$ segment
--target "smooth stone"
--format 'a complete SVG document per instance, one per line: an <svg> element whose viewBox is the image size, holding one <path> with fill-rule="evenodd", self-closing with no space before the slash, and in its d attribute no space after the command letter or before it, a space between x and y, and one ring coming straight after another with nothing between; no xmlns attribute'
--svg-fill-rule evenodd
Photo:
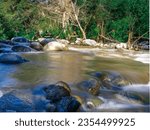
<svg viewBox="0 0 150 130"><path fill-rule="evenodd" d="M92 78L93 79L86 80L81 82L77 84L77 87L83 90L88 92L93 95L98 95L99 93L99 91L101 86L100 82L96 79Z"/></svg>
<svg viewBox="0 0 150 130"><path fill-rule="evenodd" d="M25 59L18 55L14 54L3 54L1 55L0 56L0 63L7 64L18 64L26 62L27 62L29 61Z"/></svg>
<svg viewBox="0 0 150 130"><path fill-rule="evenodd" d="M0 53L9 53L13 52L11 48L0 48Z"/></svg>
<svg viewBox="0 0 150 130"><path fill-rule="evenodd" d="M11 93L10 93L3 95L0 99L0 111L3 112L7 112L9 109L9 111L22 112L32 112L33 110L32 106L34 106L29 102L24 100L17 97L13 94Z"/></svg>
<svg viewBox="0 0 150 130"><path fill-rule="evenodd" d="M103 71L101 72L97 72L92 74L92 76L97 77L95 78L99 79L102 84L103 87L108 89L121 90L121 87L126 86L132 84L128 81L122 76L118 73L116 72Z"/></svg>
<svg viewBox="0 0 150 130"><path fill-rule="evenodd" d="M30 47L38 51L43 51L43 46L38 42L31 42L31 43Z"/></svg>
<svg viewBox="0 0 150 130"><path fill-rule="evenodd" d="M44 46L48 44L50 42L57 41L53 38L39 38L38 40L42 46Z"/></svg>
<svg viewBox="0 0 150 130"><path fill-rule="evenodd" d="M30 46L30 42L25 38L21 37L13 37L11 40L12 44L15 45L19 45Z"/></svg>
<svg viewBox="0 0 150 130"><path fill-rule="evenodd" d="M44 51L63 51L68 50L68 47L64 44L54 41L53 42L49 42L48 44L44 46Z"/></svg>
<svg viewBox="0 0 150 130"><path fill-rule="evenodd" d="M33 49L27 46L20 45L16 45L12 47L12 51L17 52L28 52L35 51Z"/></svg>

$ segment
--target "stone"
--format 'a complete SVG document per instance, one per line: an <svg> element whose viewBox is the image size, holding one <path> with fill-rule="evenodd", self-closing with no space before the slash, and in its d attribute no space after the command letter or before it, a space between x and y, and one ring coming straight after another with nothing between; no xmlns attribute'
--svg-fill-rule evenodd
<svg viewBox="0 0 150 130"><path fill-rule="evenodd" d="M18 64L26 62L27 62L29 61L25 59L18 55L14 54L3 54L1 55L0 56L0 63L7 64Z"/></svg>
<svg viewBox="0 0 150 130"><path fill-rule="evenodd" d="M44 46L44 51L63 51L68 50L68 47L65 45L61 43L54 41L53 42L49 42L48 44Z"/></svg>
<svg viewBox="0 0 150 130"><path fill-rule="evenodd" d="M71 96L68 96L64 97L58 102L57 103L56 107L57 106L56 110L57 108L57 112L74 112L78 111L79 108L81 104L79 104L81 103L77 101L76 98L75 98Z"/></svg>
<svg viewBox="0 0 150 130"><path fill-rule="evenodd" d="M46 92L46 97L47 99L53 101L51 102L56 102L62 99L63 97L70 96L70 88L67 87L69 87L65 82L65 84L62 82L58 82L58 83L50 85L44 88L45 94Z"/></svg>
<svg viewBox="0 0 150 130"><path fill-rule="evenodd" d="M12 51L17 52L28 52L35 51L33 49L27 46L21 45L16 45L12 47Z"/></svg>
<svg viewBox="0 0 150 130"><path fill-rule="evenodd" d="M39 38L38 40L42 46L44 46L48 44L50 42L57 41L53 38Z"/></svg>
<svg viewBox="0 0 150 130"><path fill-rule="evenodd" d="M38 51L43 51L43 46L38 42L31 42L31 43L30 47Z"/></svg>
<svg viewBox="0 0 150 130"><path fill-rule="evenodd" d="M103 71L101 72L96 72L92 74L93 76L100 80L100 81L102 85L102 87L109 89L120 90L121 90L121 87L125 86L130 85L130 82L127 80L122 76L118 73L116 72Z"/></svg>
<svg viewBox="0 0 150 130"><path fill-rule="evenodd" d="M19 112L32 112L33 110L32 106L30 102L24 100L17 97L13 94L12 93L8 93L4 95L0 98L0 112L6 112L10 111Z"/></svg>
<svg viewBox="0 0 150 130"><path fill-rule="evenodd" d="M83 44L91 46L97 46L97 42L94 40L89 39L85 39L84 41L83 39Z"/></svg>
<svg viewBox="0 0 150 130"><path fill-rule="evenodd" d="M99 90L101 86L100 82L96 79L92 78L93 79L86 80L81 82L77 84L77 87L83 90L88 92L93 95L98 95L99 94Z"/></svg>
<svg viewBox="0 0 150 130"><path fill-rule="evenodd" d="M25 38L21 37L13 37L11 40L12 44L15 45L19 45L30 46L30 42Z"/></svg>

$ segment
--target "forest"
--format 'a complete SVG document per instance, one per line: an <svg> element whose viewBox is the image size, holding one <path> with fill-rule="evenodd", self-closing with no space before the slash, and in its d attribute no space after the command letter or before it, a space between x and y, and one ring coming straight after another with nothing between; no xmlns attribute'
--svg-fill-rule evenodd
<svg viewBox="0 0 150 130"><path fill-rule="evenodd" d="M22 36L31 40L37 39L39 37L49 36L55 38L62 38L70 40L73 40L74 37L94 39L98 42L100 41L105 42L108 40L112 41L125 42L132 43L136 39L140 37L145 38L149 38L149 18L148 20L149 12L149 0L12 0L0 0L0 40L6 39L10 39L15 36Z"/></svg>

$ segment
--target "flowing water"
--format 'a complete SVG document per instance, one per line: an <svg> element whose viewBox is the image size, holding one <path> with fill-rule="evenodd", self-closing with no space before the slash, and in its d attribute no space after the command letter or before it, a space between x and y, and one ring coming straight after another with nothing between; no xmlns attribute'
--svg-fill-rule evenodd
<svg viewBox="0 0 150 130"><path fill-rule="evenodd" d="M91 49L87 50L85 49L79 50L72 49L73 51L41 53L32 53L20 54L24 57L30 61L30 62L17 65L8 65L0 64L0 87L10 89L23 89L37 87L55 83L58 81L64 81L68 83L72 89L72 93L77 95L81 98L85 98L90 100L91 102L87 102L82 104L82 111L109 111L107 112L114 111L138 111L145 112L149 111L149 87L150 89L149 80L149 70L148 57L147 53L143 52L139 55L134 52L122 52L114 50L107 50ZM142 97L138 101L133 98L129 98L123 94L115 92L110 91L102 90L99 95L95 97L90 95L89 93L79 89L75 84L76 84L84 80L88 80L93 72L102 72L100 71L116 72L125 77L132 85L125 86L122 91L131 97L136 94L138 97ZM100 103L93 108L87 107L87 104L90 104L94 99L102 101L102 103ZM143 60L145 63L139 62ZM138 56L145 56L141 57Z"/></svg>

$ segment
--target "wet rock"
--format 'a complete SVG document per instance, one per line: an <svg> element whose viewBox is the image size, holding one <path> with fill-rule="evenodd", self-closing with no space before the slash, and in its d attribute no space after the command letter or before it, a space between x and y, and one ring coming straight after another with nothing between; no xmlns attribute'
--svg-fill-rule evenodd
<svg viewBox="0 0 150 130"><path fill-rule="evenodd" d="M46 107L46 112L56 112L57 111L56 106L55 104L49 103Z"/></svg>
<svg viewBox="0 0 150 130"><path fill-rule="evenodd" d="M91 97L90 99L86 99L85 104L86 108L89 109L97 109L95 108L99 106L104 103L103 102L101 99L100 99L96 97Z"/></svg>
<svg viewBox="0 0 150 130"><path fill-rule="evenodd" d="M33 49L27 46L20 45L16 45L12 47L12 51L17 52L28 52L35 51Z"/></svg>
<svg viewBox="0 0 150 130"><path fill-rule="evenodd" d="M56 108L58 112L76 112L79 108L81 104L79 104L81 103L77 101L76 98L75 98L71 96L66 96L68 97L63 97L57 104L56 106L58 107Z"/></svg>
<svg viewBox="0 0 150 130"><path fill-rule="evenodd" d="M43 46L38 42L31 42L31 43L30 47L38 51L43 51Z"/></svg>
<svg viewBox="0 0 150 130"><path fill-rule="evenodd" d="M9 40L0 40L0 44L3 44L12 45L12 42Z"/></svg>
<svg viewBox="0 0 150 130"><path fill-rule="evenodd" d="M38 40L42 46L44 46L48 44L50 42L57 41L53 38L39 38Z"/></svg>
<svg viewBox="0 0 150 130"><path fill-rule="evenodd" d="M65 45L61 43L54 41L53 42L49 42L48 44L44 46L44 51L61 51L68 50L68 47Z"/></svg>
<svg viewBox="0 0 150 130"><path fill-rule="evenodd" d="M30 46L30 42L25 38L21 37L15 37L11 39L11 41L13 45L17 45Z"/></svg>
<svg viewBox="0 0 150 130"><path fill-rule="evenodd" d="M12 48L12 46L4 43L0 43L0 48Z"/></svg>
<svg viewBox="0 0 150 130"><path fill-rule="evenodd" d="M54 102L56 102L62 99L63 97L70 96L70 90L69 86L65 83L61 81L62 82L59 82L55 84L49 85L49 86L44 88L44 90L46 93L46 98Z"/></svg>
<svg viewBox="0 0 150 130"><path fill-rule="evenodd" d="M0 53L9 53L14 52L10 49L12 48L0 48Z"/></svg>
<svg viewBox="0 0 150 130"><path fill-rule="evenodd" d="M0 99L0 111L3 112L13 111L16 112L31 112L33 111L32 104L29 102L24 100L17 97L13 94L11 93L10 93L3 95Z"/></svg>
<svg viewBox="0 0 150 130"><path fill-rule="evenodd" d="M117 90L121 90L121 87L126 86L130 84L131 83L118 73L114 72L102 71L104 72L97 72L92 74L93 76L99 79L102 84L103 87L109 89Z"/></svg>
<svg viewBox="0 0 150 130"><path fill-rule="evenodd" d="M18 55L14 54L3 54L1 55L0 56L0 63L7 64L18 64L26 62L27 62L29 61L25 59Z"/></svg>
<svg viewBox="0 0 150 130"><path fill-rule="evenodd" d="M96 79L93 78L93 79L86 80L81 82L77 84L77 87L83 90L88 92L93 95L98 95L99 94L99 90L101 86L100 82Z"/></svg>

